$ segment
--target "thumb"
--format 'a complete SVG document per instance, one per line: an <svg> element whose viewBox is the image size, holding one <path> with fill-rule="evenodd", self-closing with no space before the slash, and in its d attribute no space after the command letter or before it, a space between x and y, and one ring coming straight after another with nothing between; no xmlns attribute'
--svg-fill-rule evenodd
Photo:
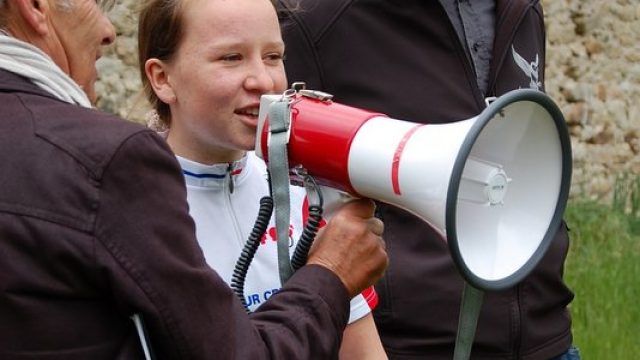
<svg viewBox="0 0 640 360"><path fill-rule="evenodd" d="M370 218L374 216L375 208L375 204L372 200L363 198L357 198L349 201L343 205L341 207L336 213L336 217L339 213L346 214L349 216L357 217L362 219L366 219Z"/></svg>

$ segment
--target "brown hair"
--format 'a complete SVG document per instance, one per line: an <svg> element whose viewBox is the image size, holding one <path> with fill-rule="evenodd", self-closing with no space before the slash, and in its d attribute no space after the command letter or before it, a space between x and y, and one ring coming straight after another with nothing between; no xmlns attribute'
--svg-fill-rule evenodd
<svg viewBox="0 0 640 360"><path fill-rule="evenodd" d="M158 115L161 125L168 128L171 121L170 107L159 99L153 90L144 70L146 59L155 58L164 61L170 61L176 52L183 35L183 20L184 10L190 0L143 0L140 7L138 27L138 57L140 74L144 92L147 99ZM269 0L276 7L277 0Z"/></svg>
<svg viewBox="0 0 640 360"><path fill-rule="evenodd" d="M168 127L170 123L170 111L169 106L161 101L155 94L145 73L145 61L151 58L156 58L163 61L169 61L175 53L181 40L183 31L182 22L185 4L188 0L144 0L141 4L138 27L138 53L140 74L144 92L151 105L156 111L160 119Z"/></svg>

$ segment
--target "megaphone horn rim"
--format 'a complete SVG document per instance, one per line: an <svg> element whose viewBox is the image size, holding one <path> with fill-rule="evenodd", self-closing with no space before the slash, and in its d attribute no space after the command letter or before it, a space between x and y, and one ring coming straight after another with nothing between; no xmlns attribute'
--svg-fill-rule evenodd
<svg viewBox="0 0 640 360"><path fill-rule="evenodd" d="M547 251L561 223L569 196L572 167L572 157L570 136L562 113L555 103L544 93L538 90L530 89L517 89L509 92L499 97L493 102L480 114L468 133L458 153L452 170L447 193L445 216L446 233L448 245L456 266L468 283L477 288L492 291L505 289L514 286L525 278L535 267ZM495 280L488 280L480 277L468 268L461 253L456 228L456 218L459 187L466 161L470 154L473 146L485 126L503 109L508 105L523 100L537 103L548 111L556 127L562 154L562 175L557 204L552 216L549 226L540 244L526 263L515 272L503 278Z"/></svg>

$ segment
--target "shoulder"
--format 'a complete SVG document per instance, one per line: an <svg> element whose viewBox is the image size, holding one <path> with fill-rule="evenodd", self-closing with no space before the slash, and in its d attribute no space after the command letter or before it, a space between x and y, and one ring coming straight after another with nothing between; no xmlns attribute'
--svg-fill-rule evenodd
<svg viewBox="0 0 640 360"><path fill-rule="evenodd" d="M312 40L316 40L321 37L323 33L335 23L340 17L356 0L278 0L279 12L284 32L287 32L289 27L295 26L304 31Z"/></svg>
<svg viewBox="0 0 640 360"><path fill-rule="evenodd" d="M95 176L99 177L103 168L108 165L112 158L130 138L135 137L137 141L144 143L162 143L162 139L151 130L141 125L95 109L89 109L40 96L26 94L21 96L22 102L30 114L35 138L48 143L54 148L73 158ZM145 149L144 145L139 143L138 149Z"/></svg>

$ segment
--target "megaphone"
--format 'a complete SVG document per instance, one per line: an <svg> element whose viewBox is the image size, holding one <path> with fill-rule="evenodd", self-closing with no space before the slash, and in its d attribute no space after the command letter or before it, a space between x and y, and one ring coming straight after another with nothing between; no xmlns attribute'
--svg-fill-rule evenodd
<svg viewBox="0 0 640 360"><path fill-rule="evenodd" d="M336 103L328 94L299 88L283 95L263 95L261 99L255 154L268 162L268 146L271 139L269 109L276 102L287 101L289 110L289 119L287 152L290 167L303 167L318 183L356 196L374 199L406 210L416 215L436 230L448 244L455 264L467 282L481 290L498 290L510 287L521 281L535 266L544 254L560 224L568 198L572 166L570 138L562 113L551 99L540 91L528 89L515 90L495 99L476 117L447 124L420 124L391 118L386 115Z"/></svg>

